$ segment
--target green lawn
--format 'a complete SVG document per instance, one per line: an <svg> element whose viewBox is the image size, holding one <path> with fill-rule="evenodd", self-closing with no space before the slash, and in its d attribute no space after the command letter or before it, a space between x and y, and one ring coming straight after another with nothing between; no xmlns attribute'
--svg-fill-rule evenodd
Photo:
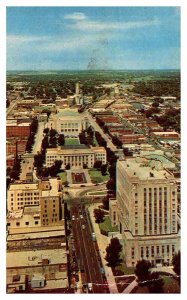
<svg viewBox="0 0 187 300"><path fill-rule="evenodd" d="M67 180L67 175L65 171L63 172L61 172L56 175L60 176L62 183L66 182Z"/></svg>
<svg viewBox="0 0 187 300"><path fill-rule="evenodd" d="M65 138L65 145L80 145L80 143L78 138Z"/></svg>
<svg viewBox="0 0 187 300"><path fill-rule="evenodd" d="M180 288L178 283L177 280L174 279L174 278L166 276L160 276L163 278L164 282L164 293L180 293Z"/></svg>
<svg viewBox="0 0 187 300"><path fill-rule="evenodd" d="M166 276L162 275L164 276L159 276L164 279L163 293L180 293L180 288L178 283L174 278ZM143 293L149 293L149 290L147 286L141 287L139 286L135 288L132 293L138 293L136 294Z"/></svg>
<svg viewBox="0 0 187 300"><path fill-rule="evenodd" d="M93 192L89 192L86 194L91 195L107 195L107 191L97 191Z"/></svg>
<svg viewBox="0 0 187 300"><path fill-rule="evenodd" d="M100 183L106 181L110 180L108 179L110 178L108 173L104 176L102 176L101 171L95 170L97 169L91 169L93 170L89 170L89 174L93 183Z"/></svg>
<svg viewBox="0 0 187 300"><path fill-rule="evenodd" d="M111 224L110 218L108 215L106 218L105 216L104 222L100 223L99 224L100 230L103 230L109 232L114 232L118 231L118 226L114 226L114 228Z"/></svg>
<svg viewBox="0 0 187 300"><path fill-rule="evenodd" d="M96 138L94 138L94 144L97 148L99 145Z"/></svg>
<svg viewBox="0 0 187 300"><path fill-rule="evenodd" d="M121 265L115 267L115 270L119 270L125 274L123 275L129 275L134 274L135 267L128 267L124 264L126 263L122 263Z"/></svg>

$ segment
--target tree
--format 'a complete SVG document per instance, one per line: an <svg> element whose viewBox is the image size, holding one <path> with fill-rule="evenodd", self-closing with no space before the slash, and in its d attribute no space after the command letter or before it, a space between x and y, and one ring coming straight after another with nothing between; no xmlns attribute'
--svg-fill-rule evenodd
<svg viewBox="0 0 187 300"><path fill-rule="evenodd" d="M112 178L110 179L109 180L106 185L107 189L112 190L116 190L116 181Z"/></svg>
<svg viewBox="0 0 187 300"><path fill-rule="evenodd" d="M175 253L172 259L173 269L176 274L180 276L181 272L181 254L179 250L178 253Z"/></svg>
<svg viewBox="0 0 187 300"><path fill-rule="evenodd" d="M159 102L158 101L154 101L152 104L152 107L156 107L157 109L159 106Z"/></svg>
<svg viewBox="0 0 187 300"><path fill-rule="evenodd" d="M100 169L102 165L102 161L96 160L93 167L97 169Z"/></svg>
<svg viewBox="0 0 187 300"><path fill-rule="evenodd" d="M57 131L55 129L51 128L49 132L51 138L52 137L57 135Z"/></svg>
<svg viewBox="0 0 187 300"><path fill-rule="evenodd" d="M102 201L103 205L103 207L105 210L109 210L109 197L107 196L108 197L104 197Z"/></svg>
<svg viewBox="0 0 187 300"><path fill-rule="evenodd" d="M64 184L65 187L68 187L69 186L69 182L67 181L65 181Z"/></svg>
<svg viewBox="0 0 187 300"><path fill-rule="evenodd" d="M49 141L50 145L52 148L56 148L57 144L57 140L56 136L52 136L54 135L50 136Z"/></svg>
<svg viewBox="0 0 187 300"><path fill-rule="evenodd" d="M64 134L60 134L58 138L58 144L61 146L63 146L65 142Z"/></svg>
<svg viewBox="0 0 187 300"><path fill-rule="evenodd" d="M105 259L107 260L109 266L114 267L118 265L121 261L120 257L120 253L122 249L122 245L120 243L118 238L112 238L109 245L107 246L106 251L106 255Z"/></svg>
<svg viewBox="0 0 187 300"><path fill-rule="evenodd" d="M49 128L45 128L43 132L43 133L48 134L49 132Z"/></svg>
<svg viewBox="0 0 187 300"><path fill-rule="evenodd" d="M67 170L71 169L70 168L70 164L68 163L65 168Z"/></svg>
<svg viewBox="0 0 187 300"><path fill-rule="evenodd" d="M96 224L97 223L102 223L104 219L104 215L105 215L104 211L100 209L94 209L94 215Z"/></svg>
<svg viewBox="0 0 187 300"><path fill-rule="evenodd" d="M114 178L115 180L116 176L116 163L113 163L108 169L110 176L110 178Z"/></svg>
<svg viewBox="0 0 187 300"><path fill-rule="evenodd" d="M41 148L45 150L45 149L49 147L48 136L44 136L43 140L42 141Z"/></svg>
<svg viewBox="0 0 187 300"><path fill-rule="evenodd" d="M105 176L107 171L107 165L105 164L103 165L101 165L101 170L102 176Z"/></svg>
<svg viewBox="0 0 187 300"><path fill-rule="evenodd" d="M160 278L159 274L155 272L154 272L150 274L150 279L147 283L149 290L150 293L163 293L163 290L164 282L162 278Z"/></svg>
<svg viewBox="0 0 187 300"><path fill-rule="evenodd" d="M122 148L122 141L116 136L115 135L112 139L113 144L120 148Z"/></svg>
<svg viewBox="0 0 187 300"><path fill-rule="evenodd" d="M54 177L60 172L62 161L60 160L56 160L54 164L55 165L52 165L49 169L48 167L49 171L49 175L53 177Z"/></svg>
<svg viewBox="0 0 187 300"><path fill-rule="evenodd" d="M149 261L143 260L141 260L137 262L135 270L135 273L138 278L138 281L145 281L149 279L150 273L151 263Z"/></svg>

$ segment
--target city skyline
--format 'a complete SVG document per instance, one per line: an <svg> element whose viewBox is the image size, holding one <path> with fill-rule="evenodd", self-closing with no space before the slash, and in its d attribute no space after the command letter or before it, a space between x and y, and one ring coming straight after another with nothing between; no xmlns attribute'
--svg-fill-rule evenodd
<svg viewBox="0 0 187 300"><path fill-rule="evenodd" d="M7 70L92 70L103 69L107 70L118 69L136 70L141 69L180 69L180 9L177 7L18 7L9 7L7 10Z"/></svg>

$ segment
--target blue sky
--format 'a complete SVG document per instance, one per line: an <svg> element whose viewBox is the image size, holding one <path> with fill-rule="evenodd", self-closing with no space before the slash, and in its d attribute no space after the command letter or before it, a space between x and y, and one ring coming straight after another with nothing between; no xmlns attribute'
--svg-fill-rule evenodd
<svg viewBox="0 0 187 300"><path fill-rule="evenodd" d="M176 69L180 68L180 9L177 7L7 7L7 70L84 70L89 68L98 69Z"/></svg>

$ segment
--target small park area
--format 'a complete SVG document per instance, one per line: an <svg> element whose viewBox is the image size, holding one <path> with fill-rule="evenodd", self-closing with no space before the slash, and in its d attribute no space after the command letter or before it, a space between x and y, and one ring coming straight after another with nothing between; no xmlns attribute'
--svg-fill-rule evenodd
<svg viewBox="0 0 187 300"><path fill-rule="evenodd" d="M103 176L101 173L102 172L96 169L91 169L90 171L89 169L89 173L92 183L101 183L109 180L110 177L108 173L105 173L107 174Z"/></svg>
<svg viewBox="0 0 187 300"><path fill-rule="evenodd" d="M61 179L63 185L67 180L67 175L65 171L61 172L56 175L59 176Z"/></svg>
<svg viewBox="0 0 187 300"><path fill-rule="evenodd" d="M65 145L80 145L80 143L78 138L65 138Z"/></svg>
<svg viewBox="0 0 187 300"><path fill-rule="evenodd" d="M105 220L101 223L99 223L99 225L101 233L106 234L104 235L108 235L108 232L117 232L118 230L118 226L112 226L111 223L110 218L111 217L107 216L103 219Z"/></svg>

